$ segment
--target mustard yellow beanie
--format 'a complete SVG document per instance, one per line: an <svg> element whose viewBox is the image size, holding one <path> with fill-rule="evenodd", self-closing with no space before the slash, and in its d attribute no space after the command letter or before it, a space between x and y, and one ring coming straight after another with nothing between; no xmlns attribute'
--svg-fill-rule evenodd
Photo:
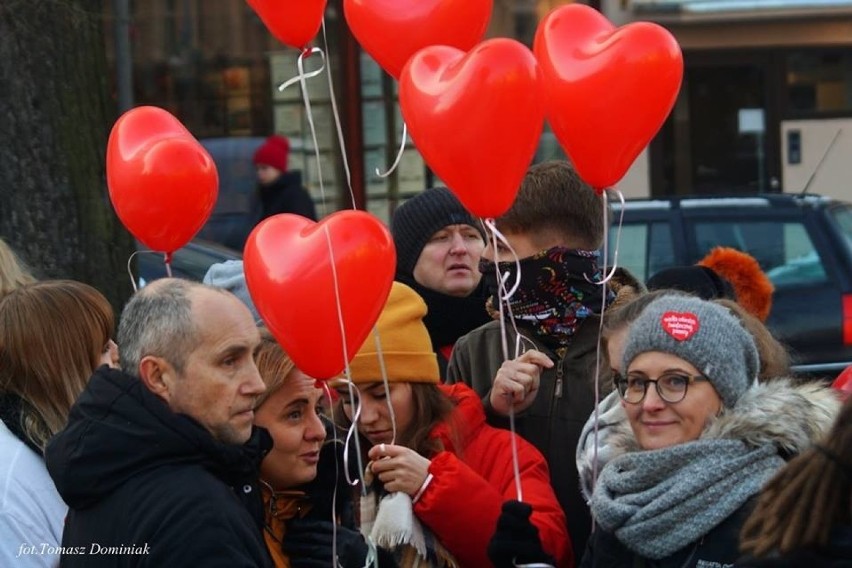
<svg viewBox="0 0 852 568"><path fill-rule="evenodd" d="M427 312L426 304L416 292L402 283L394 282L388 299L373 330L350 364L352 382L360 384L382 381L382 374L375 336L377 331L381 342L381 349L388 381L393 382L438 383L440 378L436 354L433 351L429 334L422 320Z"/></svg>

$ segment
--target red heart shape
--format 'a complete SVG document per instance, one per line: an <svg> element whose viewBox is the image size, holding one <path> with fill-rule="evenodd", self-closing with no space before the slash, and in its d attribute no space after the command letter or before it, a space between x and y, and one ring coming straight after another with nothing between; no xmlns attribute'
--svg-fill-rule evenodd
<svg viewBox="0 0 852 568"><path fill-rule="evenodd" d="M327 379L339 376L369 335L389 295L396 264L395 248L389 231L375 216L362 211L346 210L337 212L316 223L299 215L281 214L265 219L250 234L244 250L244 268L251 297L265 324L299 369L313 378ZM341 316L345 331L345 353L339 322Z"/></svg>
<svg viewBox="0 0 852 568"><path fill-rule="evenodd" d="M540 94L540 74L534 57L526 47L514 40L498 38L480 43L468 53L448 46L431 46L420 51L409 60L401 74L399 88L400 108L412 139L426 162L439 178L451 189L470 212L481 217L498 217L510 207L536 150L543 126L544 112Z"/></svg>
<svg viewBox="0 0 852 568"><path fill-rule="evenodd" d="M121 116L112 128L107 146L106 171L110 199L121 221L132 234L152 250L170 253L185 245L204 225L215 205L218 194L218 174L213 160L204 148L174 116L159 107L144 106L132 109Z"/></svg>
<svg viewBox="0 0 852 568"><path fill-rule="evenodd" d="M534 43L534 52L542 69L547 116L554 133L582 178L599 192L618 182L661 127L674 103L681 84L683 69L682 53L675 39L664 27L648 22L635 22L616 29L601 13L586 5L572 4L552 10L538 26Z"/></svg>
<svg viewBox="0 0 852 568"><path fill-rule="evenodd" d="M304 49L307 45L317 34L321 25L327 0L246 0L252 9L256 12L272 35L286 45L300 49Z"/></svg>
<svg viewBox="0 0 852 568"><path fill-rule="evenodd" d="M353 34L366 52L372 56L383 69L398 80L402 70L409 58L422 48L434 45L445 45L467 51L479 42L486 32L493 5L493 0L344 0L344 11L347 22Z"/></svg>
<svg viewBox="0 0 852 568"><path fill-rule="evenodd" d="M700 323L696 315L688 312L676 312L670 311L664 313L661 318L661 325L666 332L677 341L683 341L687 340L697 333L700 327Z"/></svg>

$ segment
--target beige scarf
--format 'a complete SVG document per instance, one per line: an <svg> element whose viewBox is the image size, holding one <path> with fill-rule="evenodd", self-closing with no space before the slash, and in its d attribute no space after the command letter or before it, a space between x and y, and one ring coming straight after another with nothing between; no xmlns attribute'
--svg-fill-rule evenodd
<svg viewBox="0 0 852 568"><path fill-rule="evenodd" d="M361 533L376 545L392 552L400 568L458 568L459 564L435 537L430 530L421 523L414 513L411 497L404 493L399 492L381 495L379 489L381 483L373 479L373 474L368 470L363 478L368 489L366 496L361 496L359 503Z"/></svg>

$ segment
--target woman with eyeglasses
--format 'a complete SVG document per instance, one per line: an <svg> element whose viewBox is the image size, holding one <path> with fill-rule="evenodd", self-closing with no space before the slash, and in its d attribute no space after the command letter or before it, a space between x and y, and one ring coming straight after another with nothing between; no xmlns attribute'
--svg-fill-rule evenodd
<svg viewBox="0 0 852 568"><path fill-rule="evenodd" d="M682 568L732 565L738 556L738 534L763 484L791 457L809 448L830 426L839 406L836 397L826 386L781 379L758 384L759 358L753 337L726 307L689 296L663 296L651 302L631 325L623 350L623 374L616 375L615 383L628 423L610 435L611 458L601 471L590 504L598 529L592 534L581 567L609 567Z"/></svg>

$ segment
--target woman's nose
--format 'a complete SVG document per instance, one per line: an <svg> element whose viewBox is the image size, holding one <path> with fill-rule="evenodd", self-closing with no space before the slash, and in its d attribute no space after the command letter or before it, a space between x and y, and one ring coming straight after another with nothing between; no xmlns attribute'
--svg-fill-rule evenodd
<svg viewBox="0 0 852 568"><path fill-rule="evenodd" d="M644 399L642 400L643 409L649 411L658 411L665 407L666 403L660 396L656 388L656 383L648 383Z"/></svg>

